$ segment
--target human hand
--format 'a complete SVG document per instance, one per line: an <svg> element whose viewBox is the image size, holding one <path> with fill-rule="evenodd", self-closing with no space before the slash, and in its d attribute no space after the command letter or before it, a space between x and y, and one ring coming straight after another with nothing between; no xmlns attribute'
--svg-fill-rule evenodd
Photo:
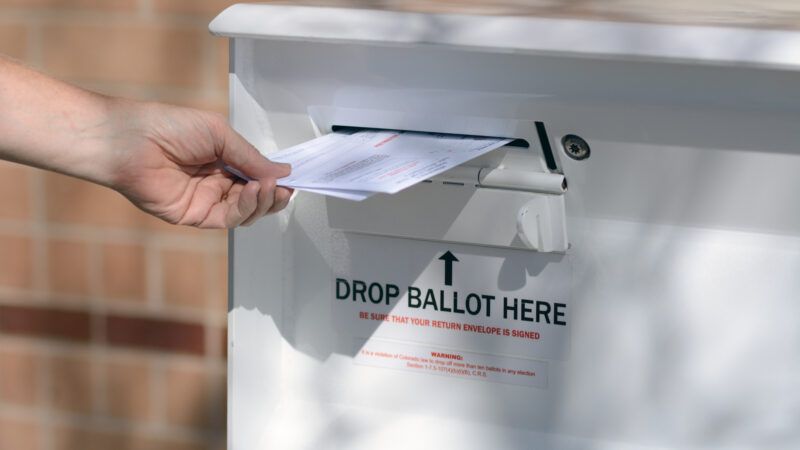
<svg viewBox="0 0 800 450"><path fill-rule="evenodd" d="M266 214L279 211L287 206L293 190L276 186L276 180L289 175L291 171L289 165L269 161L229 126L221 115L197 110L152 103L142 103L115 99L110 101L108 124L113 130L109 151L114 152L112 175L107 183L141 209L171 223L207 228L226 228L250 224ZM224 169L225 164L234 168L248 177L249 181L241 180Z"/></svg>
<svg viewBox="0 0 800 450"><path fill-rule="evenodd" d="M0 56L0 158L77 177L115 189L143 210L171 223L210 228L232 227L251 223L265 214L278 211L286 206L292 193L290 189L276 187L276 180L290 174L288 165L272 163L228 126L222 116L186 108L112 98L87 91L53 79ZM245 182L224 170L226 164L251 179Z"/></svg>

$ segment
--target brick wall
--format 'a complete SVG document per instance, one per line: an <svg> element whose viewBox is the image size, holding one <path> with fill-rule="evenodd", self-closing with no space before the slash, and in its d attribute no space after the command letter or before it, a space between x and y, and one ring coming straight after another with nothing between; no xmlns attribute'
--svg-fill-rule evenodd
<svg viewBox="0 0 800 450"><path fill-rule="evenodd" d="M58 175L0 162L0 450L97 450L224 449L225 417L226 237L224 231L202 231L167 225L142 213L113 191ZM230 2L215 0L0 0L0 51L69 82L110 94L162 101L227 112L227 41L208 35L207 22Z"/></svg>

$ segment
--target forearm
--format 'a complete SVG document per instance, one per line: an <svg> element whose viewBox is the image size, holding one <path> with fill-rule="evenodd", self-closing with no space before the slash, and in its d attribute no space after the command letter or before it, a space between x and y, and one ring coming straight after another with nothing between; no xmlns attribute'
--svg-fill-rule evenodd
<svg viewBox="0 0 800 450"><path fill-rule="evenodd" d="M113 171L113 152L109 152L113 134L111 130L114 116L110 111L114 101L106 97L83 90L55 80L0 56L0 158L63 173L106 185L110 184L109 172Z"/></svg>
<svg viewBox="0 0 800 450"><path fill-rule="evenodd" d="M142 209L171 223L208 227L231 227L250 223L267 213L278 211L286 206L291 196L291 190L276 187L277 179L290 175L290 166L270 162L229 126L223 116L192 109L106 97L83 90L49 78L0 56L0 158L59 172L91 181L115 189ZM247 175L248 181L238 180L222 168L227 165Z"/></svg>

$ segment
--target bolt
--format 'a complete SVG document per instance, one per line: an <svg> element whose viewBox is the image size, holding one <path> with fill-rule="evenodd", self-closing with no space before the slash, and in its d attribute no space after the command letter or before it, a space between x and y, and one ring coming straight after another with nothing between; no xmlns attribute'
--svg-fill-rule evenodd
<svg viewBox="0 0 800 450"><path fill-rule="evenodd" d="M578 136L569 134L564 136L562 139L562 146L566 154L572 159L579 160L587 159L590 155L590 148L587 142L582 138Z"/></svg>

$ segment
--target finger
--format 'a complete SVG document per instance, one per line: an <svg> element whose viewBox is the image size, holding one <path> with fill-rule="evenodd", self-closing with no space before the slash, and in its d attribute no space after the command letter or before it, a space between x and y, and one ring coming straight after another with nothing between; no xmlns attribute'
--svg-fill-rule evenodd
<svg viewBox="0 0 800 450"><path fill-rule="evenodd" d="M251 179L263 180L269 178L279 179L288 176L291 172L291 166L288 164L272 162L265 157L222 119L216 116L211 127L215 135L217 146L216 151L219 158L225 163L236 169Z"/></svg>
<svg viewBox="0 0 800 450"><path fill-rule="evenodd" d="M276 183L274 179L267 179L265 182L261 183L261 188L258 194L258 204L256 209L251 216L246 219L243 223L243 225L249 225L266 214L274 204L275 199Z"/></svg>
<svg viewBox="0 0 800 450"><path fill-rule="evenodd" d="M231 228L238 225L254 211L257 203L258 182L250 182L245 185L240 184L236 184L228 191L226 199L217 202L211 206L205 219L198 226L202 228Z"/></svg>
<svg viewBox="0 0 800 450"><path fill-rule="evenodd" d="M238 226L244 222L247 218L251 216L258 206L258 193L261 186L258 181L249 181L244 187L235 202L231 202L225 218L225 228L232 228Z"/></svg>
<svg viewBox="0 0 800 450"><path fill-rule="evenodd" d="M223 176L217 176L215 177L208 177L196 182L192 180L194 188L187 208L180 220L179 223L194 226L198 226L207 219L210 213L210 205L216 205L224 195L230 198L239 194L244 185L240 183L235 184L233 179Z"/></svg>
<svg viewBox="0 0 800 450"><path fill-rule="evenodd" d="M288 204L294 191L295 190L283 187L277 187L275 194L275 202L266 214L270 214L278 212L284 209Z"/></svg>

